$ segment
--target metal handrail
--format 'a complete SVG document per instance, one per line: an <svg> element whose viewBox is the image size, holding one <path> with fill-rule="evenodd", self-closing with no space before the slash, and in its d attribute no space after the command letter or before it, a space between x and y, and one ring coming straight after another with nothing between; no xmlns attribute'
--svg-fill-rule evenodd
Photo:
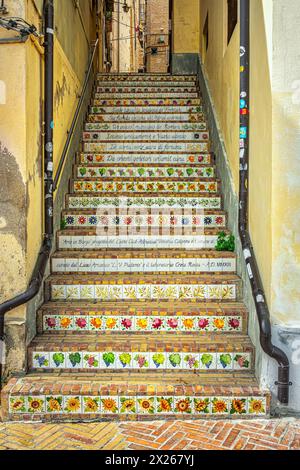
<svg viewBox="0 0 300 470"><path fill-rule="evenodd" d="M92 51L89 65L86 74L85 80L77 107L72 122L64 148L62 153L56 174L54 179L53 190L54 193L57 189L58 185L64 165L71 141L73 137L75 128L77 123L78 119L85 96L86 91L88 86L89 80L93 65L94 59L99 43L99 38L97 38Z"/></svg>

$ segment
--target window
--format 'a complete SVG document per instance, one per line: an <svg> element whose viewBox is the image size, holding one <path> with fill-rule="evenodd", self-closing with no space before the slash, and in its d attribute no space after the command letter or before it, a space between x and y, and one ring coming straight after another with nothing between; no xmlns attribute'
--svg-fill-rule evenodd
<svg viewBox="0 0 300 470"><path fill-rule="evenodd" d="M238 20L238 4L237 0L229 0L227 1L228 5L228 34L227 43L229 44Z"/></svg>

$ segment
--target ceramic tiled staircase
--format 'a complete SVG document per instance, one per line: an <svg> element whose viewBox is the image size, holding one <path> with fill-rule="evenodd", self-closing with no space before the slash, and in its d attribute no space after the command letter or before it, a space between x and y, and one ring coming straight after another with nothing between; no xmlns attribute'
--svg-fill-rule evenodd
<svg viewBox="0 0 300 470"><path fill-rule="evenodd" d="M221 183L217 176L214 158L210 152L209 132L203 113L195 76L145 75L99 76L83 137L81 152L77 156L63 213L61 230L57 234L57 250L51 258L51 275L45 282L45 302L37 314L37 335L28 348L28 373L25 377L11 379L3 392L2 401L5 419L16 420L85 420L121 418L155 419L175 416L189 418L266 416L269 411L270 394L259 389L254 373L255 351L247 333L247 312L242 302L242 284L236 273L235 253L215 251L219 231L227 232L226 214L222 209Z"/></svg>

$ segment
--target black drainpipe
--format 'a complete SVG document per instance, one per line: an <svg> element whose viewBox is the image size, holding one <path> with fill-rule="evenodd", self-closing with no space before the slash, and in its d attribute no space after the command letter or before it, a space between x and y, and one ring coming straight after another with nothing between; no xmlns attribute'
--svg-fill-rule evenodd
<svg viewBox="0 0 300 470"><path fill-rule="evenodd" d="M289 362L288 358L284 352L272 343L272 334L270 316L266 298L248 228L249 177L249 130L250 80L249 76L250 66L250 0L240 0L240 28L241 32L240 43L240 100L240 174L239 215L239 232L255 303L258 317L260 332L260 343L263 351L278 362L278 382L274 383L278 386L278 399L280 403L287 405L289 401L289 387L291 384L289 380Z"/></svg>
<svg viewBox="0 0 300 470"><path fill-rule="evenodd" d="M54 23L54 13L53 0L46 0L44 9L45 25L45 117L45 131L44 162L45 184L44 183L45 199L45 227L43 240L36 264L28 287L26 291L12 299L7 301L0 305L0 340L5 342L4 327L5 314L10 311L32 300L38 293L41 288L51 251L53 235L53 198L52 194L53 182L53 45ZM0 391L2 387L2 362L0 357Z"/></svg>

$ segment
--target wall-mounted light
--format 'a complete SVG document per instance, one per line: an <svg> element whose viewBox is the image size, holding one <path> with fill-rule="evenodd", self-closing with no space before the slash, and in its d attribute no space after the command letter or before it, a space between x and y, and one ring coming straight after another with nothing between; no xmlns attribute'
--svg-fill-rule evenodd
<svg viewBox="0 0 300 470"><path fill-rule="evenodd" d="M123 7L122 7L125 13L128 13L130 9L129 5L128 5L126 0L124 2L124 3Z"/></svg>

